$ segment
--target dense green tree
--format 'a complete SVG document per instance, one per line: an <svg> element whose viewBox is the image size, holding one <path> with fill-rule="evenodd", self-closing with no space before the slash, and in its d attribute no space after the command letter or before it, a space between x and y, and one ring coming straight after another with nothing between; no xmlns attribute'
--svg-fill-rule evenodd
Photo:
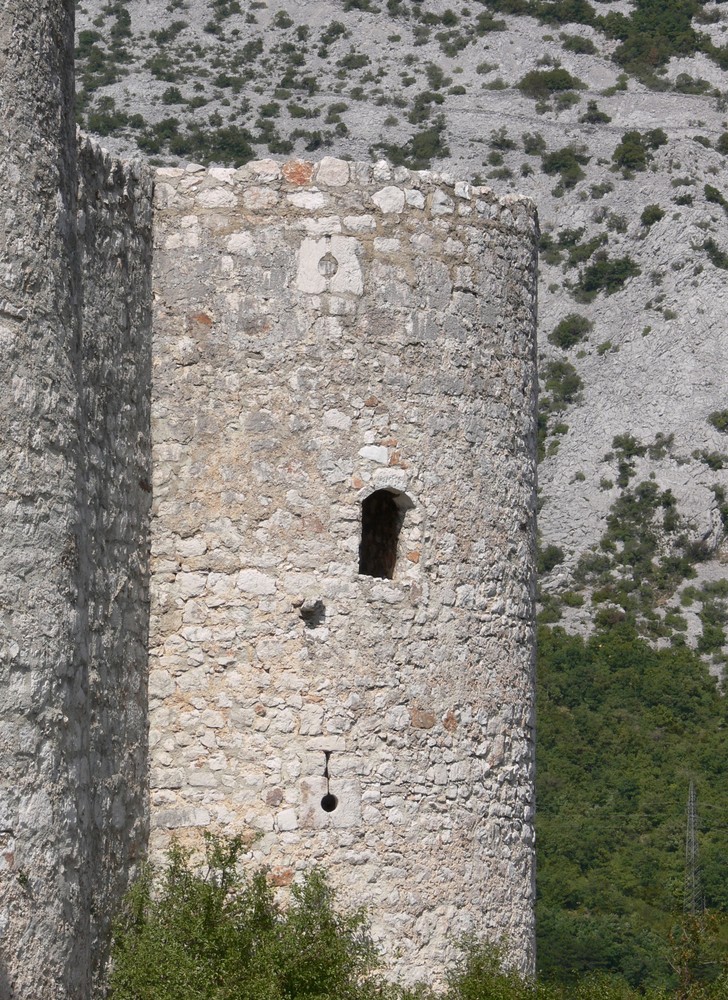
<svg viewBox="0 0 728 1000"><path fill-rule="evenodd" d="M539 964L543 974L559 980L597 970L617 972L634 986L667 986L675 981L669 962L669 935L680 907L684 864L684 809L690 777L697 781L706 865L706 904L716 912L726 912L728 863L728 739L725 700L697 654L680 642L659 651L639 636L634 624L626 621L596 631L589 639L567 634L562 628L542 627L539 636L537 783Z"/></svg>

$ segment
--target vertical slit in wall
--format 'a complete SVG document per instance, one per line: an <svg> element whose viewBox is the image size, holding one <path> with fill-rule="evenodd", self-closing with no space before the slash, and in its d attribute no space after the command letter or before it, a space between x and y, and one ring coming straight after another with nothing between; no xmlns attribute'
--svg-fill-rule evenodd
<svg viewBox="0 0 728 1000"><path fill-rule="evenodd" d="M387 488L376 491L364 500L362 506L361 538L359 550L359 573L377 578L393 579L397 558L398 542L406 511L412 504L404 494L396 494Z"/></svg>

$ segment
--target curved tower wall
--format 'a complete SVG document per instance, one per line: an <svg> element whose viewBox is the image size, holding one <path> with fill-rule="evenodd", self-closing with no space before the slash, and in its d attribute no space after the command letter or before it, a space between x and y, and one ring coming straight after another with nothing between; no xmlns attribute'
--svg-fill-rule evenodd
<svg viewBox="0 0 728 1000"><path fill-rule="evenodd" d="M533 964L533 648L535 469L535 311L537 222L532 204L435 175L327 159L318 164L263 161L236 170L166 169L157 172L155 217L154 486L150 715L152 836L155 849L208 824L223 832L257 832L250 856L271 866L274 883L285 886L311 865L324 864L347 900L366 905L393 967L411 980L438 970L464 930L507 938L514 960L525 970ZM359 574L362 504L376 490L387 490L404 515L392 580ZM332 812L321 807L327 790L338 800Z"/></svg>

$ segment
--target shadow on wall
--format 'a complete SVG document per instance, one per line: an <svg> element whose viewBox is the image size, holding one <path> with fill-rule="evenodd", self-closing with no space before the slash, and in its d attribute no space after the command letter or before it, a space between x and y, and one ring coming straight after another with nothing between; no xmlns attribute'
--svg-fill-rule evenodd
<svg viewBox="0 0 728 1000"><path fill-rule="evenodd" d="M0 954L0 1000L15 1000L15 995L10 982L7 976L5 962Z"/></svg>

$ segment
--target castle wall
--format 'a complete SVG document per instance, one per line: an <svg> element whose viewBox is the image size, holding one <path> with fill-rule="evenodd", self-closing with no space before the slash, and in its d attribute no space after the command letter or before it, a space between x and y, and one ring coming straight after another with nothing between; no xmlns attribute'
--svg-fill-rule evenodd
<svg viewBox="0 0 728 1000"><path fill-rule="evenodd" d="M0 994L4 997L83 997L89 965L88 875L84 864L88 812L88 728L80 710L87 698L87 672L82 650L87 625L82 580L87 553L79 524L82 448L80 430L79 271L74 252L75 188L75 128L72 118L72 3L68 0L27 0L3 3L0 13L0 137L0 379L0 712Z"/></svg>
<svg viewBox="0 0 728 1000"><path fill-rule="evenodd" d="M73 117L73 4L68 0L8 0L0 11L0 275L0 797L0 998L11 1000L87 1000L105 958L109 916L126 881L126 870L145 840L145 702L149 472L151 175L136 168L123 168L83 141L79 159Z"/></svg>
<svg viewBox="0 0 728 1000"><path fill-rule="evenodd" d="M79 144L78 252L82 265L82 360L85 439L86 528L88 535L88 713L91 786L88 864L93 876L92 959L94 976L102 972L107 953L111 918L136 864L145 854L148 830L147 789L147 673L149 538L151 495L151 252L152 172L140 162L121 163L84 137Z"/></svg>
<svg viewBox="0 0 728 1000"><path fill-rule="evenodd" d="M530 203L436 176L324 158L319 165L265 161L234 170L168 169L157 171L155 220L154 467L150 720L152 846L159 851L173 833L193 841L197 828L258 833L250 858L270 864L275 884L283 886L312 865L324 864L346 900L367 906L392 965L409 980L427 974L448 958L452 939L467 930L507 937L513 958L523 970L533 964L533 639L535 470L535 213ZM403 516L393 580L359 574L362 504L375 490L388 490ZM327 790L338 800L332 812L321 808Z"/></svg>

